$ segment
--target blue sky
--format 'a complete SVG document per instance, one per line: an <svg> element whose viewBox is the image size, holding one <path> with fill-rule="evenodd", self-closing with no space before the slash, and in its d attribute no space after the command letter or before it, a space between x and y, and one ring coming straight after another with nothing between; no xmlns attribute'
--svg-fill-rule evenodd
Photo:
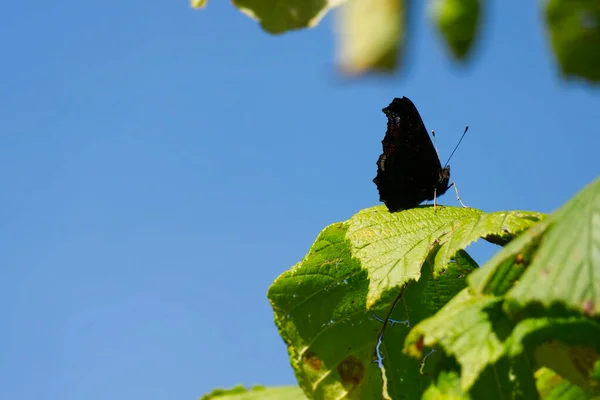
<svg viewBox="0 0 600 400"><path fill-rule="evenodd" d="M328 17L318 28L272 37L227 2L214 1L203 11L192 11L186 1L92 3L71 0L50 2L7 2L0 26L2 88L0 97L0 398L15 400L193 399L217 386L231 387L236 383L278 385L295 383L284 345L277 334L265 293L272 280L303 256L322 227L346 219L362 208L379 204L373 179L387 120L381 111L394 97L409 96L417 105L429 130L435 128L442 161L447 158L467 123L471 129L451 162L453 177L466 204L488 211L517 209L553 211L598 175L600 96L585 84L560 81L547 44L537 3L491 2L480 47L466 69L449 60L420 9L407 55L408 70L390 78L372 77L349 83L335 74L332 19ZM490 255L489 247L473 249L480 262ZM457 205L451 190L440 201L444 204Z"/></svg>

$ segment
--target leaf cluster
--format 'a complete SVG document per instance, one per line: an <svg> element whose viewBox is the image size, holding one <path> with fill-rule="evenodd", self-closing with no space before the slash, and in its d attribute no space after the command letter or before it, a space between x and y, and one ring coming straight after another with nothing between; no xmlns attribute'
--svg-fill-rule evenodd
<svg viewBox="0 0 600 400"><path fill-rule="evenodd" d="M339 7L336 14L336 30L338 41L338 58L341 69L352 76L371 71L390 72L396 70L402 63L416 2L408 0L233 0L234 4L241 12L258 21L264 30L272 34L280 34L293 30L316 26L329 11ZM600 82L600 2L588 0L549 0L542 3L549 42L557 61L561 74L566 77L581 78L593 83ZM483 0L431 0L429 4L428 14L450 56L457 61L466 61L474 51L475 46L481 33L487 2ZM209 0L190 0L193 8L204 8Z"/></svg>

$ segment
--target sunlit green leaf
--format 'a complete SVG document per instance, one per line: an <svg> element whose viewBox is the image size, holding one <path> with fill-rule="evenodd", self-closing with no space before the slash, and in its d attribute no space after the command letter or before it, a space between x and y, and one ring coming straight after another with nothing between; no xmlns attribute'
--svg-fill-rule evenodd
<svg viewBox="0 0 600 400"><path fill-rule="evenodd" d="M368 306L375 304L385 292L400 287L406 282L419 279L421 266L425 260L434 249L439 252L435 260L435 275L443 270L459 249L463 249L478 238L493 237L497 240L507 241L517 234L531 226L542 216L538 213L520 212L502 212L486 214L474 208L440 207L436 209L430 206L389 213L383 205L363 210L352 217L348 232L348 236L353 246L355 256L362 260L362 265L368 272L369 282Z"/></svg>
<svg viewBox="0 0 600 400"><path fill-rule="evenodd" d="M537 307L538 304L548 309L553 306L559 306L590 317L600 317L600 179L589 185L549 218L549 226L544 234L532 260L526 267L518 283L506 294L507 306L511 313L516 313L527 307Z"/></svg>
<svg viewBox="0 0 600 400"><path fill-rule="evenodd" d="M300 388L296 386L278 387L271 387L257 386L247 389L242 386L237 386L231 389L215 389L212 392L201 397L200 400L305 400L306 397Z"/></svg>

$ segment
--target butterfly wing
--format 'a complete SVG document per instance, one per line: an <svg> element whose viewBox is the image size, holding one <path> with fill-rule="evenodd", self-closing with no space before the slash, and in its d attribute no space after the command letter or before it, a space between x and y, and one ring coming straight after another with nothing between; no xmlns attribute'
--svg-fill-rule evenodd
<svg viewBox="0 0 600 400"><path fill-rule="evenodd" d="M372 180L376 183L381 199L391 212L401 209L413 208L425 200L433 200L435 191L438 196L444 193L447 189L449 177L449 168L442 169L439 158L423 122L414 104L407 97L394 99L390 105L382 110L388 118L386 135L382 141L383 151L377 162L378 167L377 176Z"/></svg>

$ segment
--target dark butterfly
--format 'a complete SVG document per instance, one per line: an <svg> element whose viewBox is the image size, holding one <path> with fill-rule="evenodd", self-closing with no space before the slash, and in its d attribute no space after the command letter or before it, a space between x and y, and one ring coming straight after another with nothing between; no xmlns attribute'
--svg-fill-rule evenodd
<svg viewBox="0 0 600 400"><path fill-rule="evenodd" d="M394 99L390 105L382 110L388 118L386 135L382 141L383 151L377 162L378 169L377 175L373 180L378 189L381 201L385 203L390 212L414 207L426 200L433 200L438 196L443 195L453 184L449 184L450 174L450 166L442 167L437 153L417 109L410 99L403 97Z"/></svg>

